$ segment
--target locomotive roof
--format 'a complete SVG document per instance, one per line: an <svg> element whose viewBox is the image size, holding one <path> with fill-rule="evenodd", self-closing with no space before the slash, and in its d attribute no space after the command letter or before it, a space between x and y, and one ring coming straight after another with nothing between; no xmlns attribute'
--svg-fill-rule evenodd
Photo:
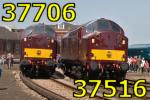
<svg viewBox="0 0 150 100"><path fill-rule="evenodd" d="M150 44L133 44L135 45L131 45L130 44L129 49L139 49L150 48Z"/></svg>
<svg viewBox="0 0 150 100"><path fill-rule="evenodd" d="M124 34L124 31L123 30L119 25L112 21L107 19L101 18L102 19L98 19L90 21L82 25L76 29L70 32L69 31L66 35L65 34L63 38L65 38L69 36L74 36L75 34L73 33L81 28L84 28L86 30L86 34L84 34L83 38L87 38L93 35L100 34L101 32L108 31L120 32L120 33ZM89 33L91 34L88 34Z"/></svg>
<svg viewBox="0 0 150 100"><path fill-rule="evenodd" d="M22 37L27 37L34 34L47 34L49 36L55 36L55 32L49 25L41 24L42 23L34 25L28 27L22 32L22 36L20 37L24 38Z"/></svg>
<svg viewBox="0 0 150 100"><path fill-rule="evenodd" d="M71 33L76 31L83 27L82 25L72 31L69 32L64 35L63 38L64 38L68 37Z"/></svg>
<svg viewBox="0 0 150 100"><path fill-rule="evenodd" d="M99 18L101 19L97 19L89 22L85 24L86 31L88 28L92 28L88 26L91 26L93 23L93 27L100 27L97 25L100 25L95 23L101 23L101 22L106 24L107 23L109 28L108 29L104 27L102 28L98 28L93 30L94 31L90 33L89 31L89 33L91 34L87 34L82 37L85 38L91 37L91 36L100 34L101 32L108 31L112 31L119 32L124 34L124 31L123 30L119 25L112 21L104 18ZM117 29L114 30L113 27L114 25L116 29L117 27ZM110 27L111 25L111 29L109 29ZM88 31L86 32L88 33ZM104 31L103 29L104 28Z"/></svg>

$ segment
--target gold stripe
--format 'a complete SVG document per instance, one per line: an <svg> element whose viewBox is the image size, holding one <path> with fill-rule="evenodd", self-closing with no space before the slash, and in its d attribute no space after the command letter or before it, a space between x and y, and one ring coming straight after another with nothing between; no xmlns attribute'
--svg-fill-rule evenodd
<svg viewBox="0 0 150 100"><path fill-rule="evenodd" d="M52 49L43 49L29 48L24 48L24 52L27 54L23 56L25 57L38 58L52 58L51 53L52 55Z"/></svg>
<svg viewBox="0 0 150 100"><path fill-rule="evenodd" d="M125 51L123 50L106 50L92 49L91 52L94 56L90 59L95 60L111 60L115 61L113 60L118 61L125 61L125 58L124 60L123 56L125 53Z"/></svg>

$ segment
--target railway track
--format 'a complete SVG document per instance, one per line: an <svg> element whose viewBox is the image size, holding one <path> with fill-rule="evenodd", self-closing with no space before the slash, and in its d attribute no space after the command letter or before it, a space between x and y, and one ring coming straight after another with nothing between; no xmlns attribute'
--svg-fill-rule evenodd
<svg viewBox="0 0 150 100"><path fill-rule="evenodd" d="M72 96L74 95L72 95L74 90L76 89L76 86L72 84L69 84L73 82L69 82L65 81L62 79L58 79L54 77L52 77L49 79L44 80L42 79L43 80L37 79L32 79L28 78L21 74L20 75L20 76L22 80L28 87L37 92L41 95L48 99L53 100L71 100L75 99L73 100L80 99L78 100L83 99L87 99L85 100L89 99L89 95L90 95L92 91L91 89L87 89L87 95L85 97L81 98L76 98ZM68 88L68 91L71 91L71 96L73 97L69 98L71 97L62 96L62 94L59 94L54 91L52 90L54 89L50 89L51 86L47 88L45 86L47 85L43 84L47 82L48 84L49 80L51 83L52 81L56 83L54 84L60 84L64 86L65 87L64 90L65 91L66 91L65 89ZM90 100L111 100L108 98L104 98L102 95L98 94L97 94L95 98L90 98ZM40 83L38 82L43 81L43 83ZM42 84L44 85L42 86L41 84ZM118 99L113 99L116 100Z"/></svg>
<svg viewBox="0 0 150 100"><path fill-rule="evenodd" d="M90 95L93 89L93 86L88 86L86 87L87 91L87 93L86 97L80 98L76 98L72 96L74 90L75 91L77 87L77 86L73 84L73 80L69 79L71 80L59 79L59 78L54 76L49 79L40 79L42 80L36 79L32 79L25 77L21 74L20 75L20 76L24 83L29 87L37 92L41 95L49 99L60 100L69 100L84 99L82 100L87 99L85 100L89 99L89 95ZM97 100L126 100L130 99L128 98L119 98L118 96L119 92L123 92L123 88L121 87L117 87L116 90L117 88L117 93L115 97L111 98L109 98L103 97L103 93L104 91L109 93L110 91L111 90L107 90L102 87L104 86L101 86L98 91L95 98L90 98L90 100L92 99ZM132 96L133 94L132 99L142 100L140 99L149 100L150 98L150 97L148 97L150 93L150 90L149 83L143 84L142 85L149 88L147 94L144 98L140 98L134 97L133 92L133 88L132 88L135 81L133 80L129 80L129 92ZM56 85L56 84L58 85L62 85L59 87L64 87L64 90L62 89L60 92L64 91L65 93L63 94L60 94L55 91L52 89L50 88L54 86L52 86L46 87L45 83L49 84L52 83ZM70 95L71 97L64 95L71 90ZM42 84L44 85L42 86L41 84ZM41 83L39 82L43 82ZM65 91L68 91L66 92L65 92Z"/></svg>
<svg viewBox="0 0 150 100"><path fill-rule="evenodd" d="M58 95L58 94L43 87L39 85L34 82L29 78L26 77L20 73L20 77L21 79L28 87L37 92L41 95L48 99L49 100L70 100L68 99L67 98L60 95Z"/></svg>
<svg viewBox="0 0 150 100"><path fill-rule="evenodd" d="M150 91L150 82L145 82L147 83L142 83L140 84L146 87L149 88ZM133 84L138 80L132 80L128 79L129 84Z"/></svg>
<svg viewBox="0 0 150 100"><path fill-rule="evenodd" d="M60 80L58 80L54 78L52 78L54 82L55 81L59 83L69 87L73 89L74 90L78 88L74 85L72 84L71 84L68 82ZM112 98L111 99L103 97L102 94L96 94L96 96L98 99L107 100L118 100L115 98L116 99ZM87 94L90 95L92 92L92 90L88 88L87 90Z"/></svg>

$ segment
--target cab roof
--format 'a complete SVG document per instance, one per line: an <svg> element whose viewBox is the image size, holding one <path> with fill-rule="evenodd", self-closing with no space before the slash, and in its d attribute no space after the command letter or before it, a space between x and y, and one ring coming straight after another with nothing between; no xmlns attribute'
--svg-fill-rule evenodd
<svg viewBox="0 0 150 100"><path fill-rule="evenodd" d="M21 35L22 38L30 36L34 34L45 34L49 36L55 36L56 33L55 32L49 25L46 25L42 23L41 25L41 23L39 24L34 25L27 27L22 33L22 37Z"/></svg>

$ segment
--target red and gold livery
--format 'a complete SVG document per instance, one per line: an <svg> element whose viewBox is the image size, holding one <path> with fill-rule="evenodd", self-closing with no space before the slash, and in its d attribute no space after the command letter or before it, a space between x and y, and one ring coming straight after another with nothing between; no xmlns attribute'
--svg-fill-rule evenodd
<svg viewBox="0 0 150 100"><path fill-rule="evenodd" d="M56 34L50 27L50 26L42 24L36 24L38 25L31 26L25 29L26 30L22 33L21 42L21 70L26 73L30 75L34 75L39 74L39 72L47 71L50 72L54 72L55 68L56 55L57 47Z"/></svg>
<svg viewBox="0 0 150 100"><path fill-rule="evenodd" d="M74 74L76 77L80 78L85 76L89 78L95 76L99 78L110 79L116 79L121 80L125 78L126 73L128 69L128 64L126 63L127 59L128 42L128 38L125 35L123 30L119 25L112 21L102 18L97 20L89 22L83 25L77 29L73 31L66 34L63 38L61 42L61 63L63 63L63 69L64 69L66 73Z"/></svg>

